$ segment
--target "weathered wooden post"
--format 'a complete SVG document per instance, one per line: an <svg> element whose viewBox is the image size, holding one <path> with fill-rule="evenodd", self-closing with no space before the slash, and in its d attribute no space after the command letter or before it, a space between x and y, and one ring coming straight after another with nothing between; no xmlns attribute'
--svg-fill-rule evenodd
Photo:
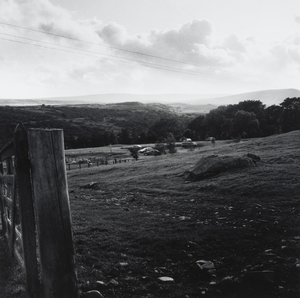
<svg viewBox="0 0 300 298"><path fill-rule="evenodd" d="M24 127L22 125L18 125L15 131L14 136L15 158L15 163L16 179L21 221L22 238L24 257L24 262L27 280L27 285L29 297L40 297L40 284L38 274L38 272L36 238L36 233L34 208L31 185L30 168L30 162L28 154L28 145L27 134Z"/></svg>
<svg viewBox="0 0 300 298"><path fill-rule="evenodd" d="M39 247L42 278L42 298L79 298L75 268L74 250L70 209L67 184L63 138L63 131L58 129L54 130L28 129L29 154L31 161L31 166L32 184L36 214Z"/></svg>

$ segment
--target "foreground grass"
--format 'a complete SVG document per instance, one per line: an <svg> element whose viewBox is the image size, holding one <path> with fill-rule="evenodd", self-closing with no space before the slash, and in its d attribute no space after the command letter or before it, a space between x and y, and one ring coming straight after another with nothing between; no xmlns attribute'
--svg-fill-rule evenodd
<svg viewBox="0 0 300 298"><path fill-rule="evenodd" d="M143 157L136 162L125 163L72 171L68 172L70 199L72 211L78 275L81 290L85 291L91 288L99 288L105 297L199 297L204 295L208 297L298 297L300 293L299 279L300 239L299 213L300 159L300 131L287 134L237 143L219 142L215 147L205 146L193 151L181 150L173 155ZM227 172L212 178L193 183L186 183L182 175L186 170L190 170L201 157L213 154L241 156L248 153L258 154L262 160L255 168ZM214 262L216 269L214 273L202 272L195 262L200 259ZM245 278L249 272L262 272L267 270L272 276L271 280ZM172 277L174 282L161 282L157 279L162 276Z"/></svg>

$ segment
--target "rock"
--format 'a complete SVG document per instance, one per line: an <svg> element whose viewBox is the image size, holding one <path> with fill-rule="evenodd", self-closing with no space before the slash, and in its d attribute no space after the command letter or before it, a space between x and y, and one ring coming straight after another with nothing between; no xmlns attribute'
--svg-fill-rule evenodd
<svg viewBox="0 0 300 298"><path fill-rule="evenodd" d="M111 286L114 287L119 286L119 282L114 279L112 279L108 282L107 286Z"/></svg>
<svg viewBox="0 0 300 298"><path fill-rule="evenodd" d="M216 271L214 263L210 261L201 260L197 260L199 261L196 261L195 265L191 266L189 272L190 270L190 277L199 279L208 280L210 281L215 279L216 277Z"/></svg>
<svg viewBox="0 0 300 298"><path fill-rule="evenodd" d="M255 167L255 164L251 158L247 157L242 157L222 156L220 157L216 155L206 157L202 158L196 165L193 170L185 172L184 176L185 180L192 181L196 181L217 175L223 172L233 169L239 169L249 167Z"/></svg>
<svg viewBox="0 0 300 298"><path fill-rule="evenodd" d="M91 290L91 291L86 292L88 293L83 293L82 297L85 298L104 298L104 297L99 291L95 290Z"/></svg>
<svg viewBox="0 0 300 298"><path fill-rule="evenodd" d="M174 282L174 279L170 277L164 276L163 277L159 277L158 279L163 282Z"/></svg>
<svg viewBox="0 0 300 298"><path fill-rule="evenodd" d="M94 189L98 187L98 183L96 182L92 182L83 186L80 187L82 188L90 188Z"/></svg>
<svg viewBox="0 0 300 298"><path fill-rule="evenodd" d="M203 269L207 269L207 270L211 269L215 269L215 267L214 263L210 261L209 261L200 260L196 261L196 263L201 270Z"/></svg>
<svg viewBox="0 0 300 298"><path fill-rule="evenodd" d="M101 290L105 288L106 286L105 282L101 281L96 281L96 286L95 286L97 290Z"/></svg>

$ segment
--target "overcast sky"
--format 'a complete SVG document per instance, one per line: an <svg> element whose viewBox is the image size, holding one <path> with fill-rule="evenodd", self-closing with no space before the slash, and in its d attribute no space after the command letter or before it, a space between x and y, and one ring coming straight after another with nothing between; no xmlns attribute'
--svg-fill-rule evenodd
<svg viewBox="0 0 300 298"><path fill-rule="evenodd" d="M0 98L38 98L110 93L156 94L161 93L199 94L233 94L261 90L289 88L300 89L300 0L295 0L0 0Z"/></svg>

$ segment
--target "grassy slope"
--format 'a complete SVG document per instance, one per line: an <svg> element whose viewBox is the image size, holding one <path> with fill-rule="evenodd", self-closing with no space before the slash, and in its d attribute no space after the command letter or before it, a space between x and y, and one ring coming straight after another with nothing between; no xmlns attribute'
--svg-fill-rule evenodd
<svg viewBox="0 0 300 298"><path fill-rule="evenodd" d="M142 158L136 162L126 163L73 171L69 172L69 188L73 219L79 281L82 289L86 290L86 281L92 283L98 280L108 283L113 279L119 282L117 286L106 285L100 291L107 297L199 297L203 291L208 298L227 294L230 297L295 297L300 294L298 265L300 242L298 237L300 232L299 220L300 150L300 130L286 134L236 143L217 142L214 148L209 144L194 151L181 150L176 154ZM185 183L181 174L192 168L201 157L212 154L240 156L249 152L259 155L262 159L257 167L225 173L209 179L193 183ZM236 282L224 288L210 284L214 279L218 282L228 275L241 282L244 272L270 270L274 272L274 282L269 289L263 281L263 287L258 290L258 281L248 284ZM195 261L201 259L214 261L216 268L216 279L204 274L198 270ZM162 284L156 279L160 276L171 276L176 282ZM91 187L84 187L92 182L97 182ZM119 264L123 262L128 263L125 267Z"/></svg>
<svg viewBox="0 0 300 298"><path fill-rule="evenodd" d="M125 163L72 171L68 172L69 189L72 212L78 276L81 290L96 288L95 281L102 281L106 284L98 287L105 297L275 297L299 297L300 291L299 275L300 243L299 209L300 163L300 130L291 133L260 139L249 140L239 143L217 142L214 148L209 143L194 152L180 149L178 153L170 155L142 157L136 162ZM185 183L182 176L185 171L191 169L201 157L212 154L240 156L249 152L259 155L263 159L256 167L224 173L212 178L193 183ZM24 284L18 275L13 278L11 266L5 257L7 253L2 237L0 256L0 296L4 298L11 297L27 297L24 293ZM274 284L252 280L241 283L244 272L271 270L274 274ZM216 277L202 273L194 263L198 259L213 261L216 267ZM227 284L211 285L212 281L220 282L223 278L229 276L238 281ZM160 283L157 278L161 276L173 277L174 282ZM118 281L114 285L111 280Z"/></svg>

